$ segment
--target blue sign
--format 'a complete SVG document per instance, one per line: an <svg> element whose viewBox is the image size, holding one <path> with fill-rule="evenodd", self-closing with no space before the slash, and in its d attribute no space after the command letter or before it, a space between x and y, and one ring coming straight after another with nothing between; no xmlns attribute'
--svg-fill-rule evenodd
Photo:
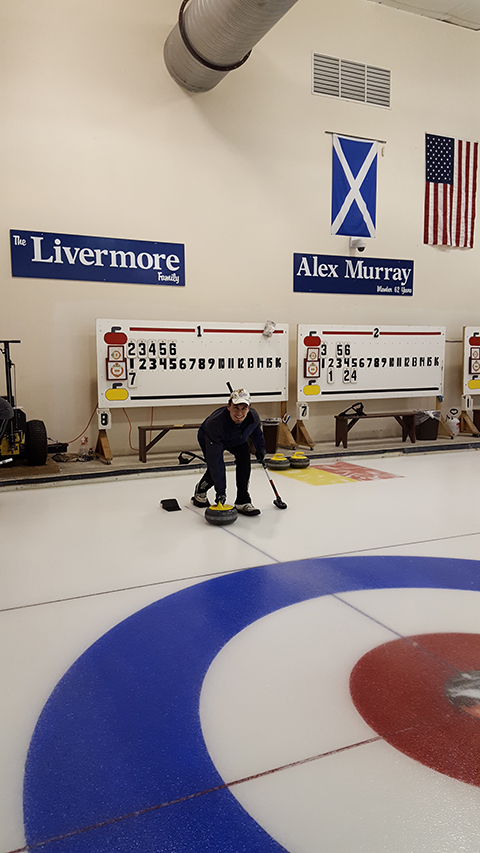
<svg viewBox="0 0 480 853"><path fill-rule="evenodd" d="M185 286L184 244L139 241L32 231L10 230L12 275L17 277L110 282L137 284Z"/></svg>
<svg viewBox="0 0 480 853"><path fill-rule="evenodd" d="M301 254L294 253L294 292L362 294L386 296L413 296L413 261L372 258L361 258L357 255L353 257Z"/></svg>

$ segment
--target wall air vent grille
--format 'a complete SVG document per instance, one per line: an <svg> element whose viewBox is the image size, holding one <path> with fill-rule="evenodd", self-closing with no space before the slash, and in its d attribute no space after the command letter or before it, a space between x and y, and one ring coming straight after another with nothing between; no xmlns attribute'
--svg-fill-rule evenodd
<svg viewBox="0 0 480 853"><path fill-rule="evenodd" d="M340 67L341 77L340 75L341 91L340 97L346 99L364 102L366 89L366 66L357 63L342 60Z"/></svg>
<svg viewBox="0 0 480 853"><path fill-rule="evenodd" d="M340 97L340 60L337 58L317 54L313 54L313 92L316 94L322 94L334 97Z"/></svg>
<svg viewBox="0 0 480 853"><path fill-rule="evenodd" d="M391 74L389 70L324 55L314 53L312 65L312 93L390 108L391 81Z"/></svg>
<svg viewBox="0 0 480 853"><path fill-rule="evenodd" d="M390 106L391 80L391 73L389 70L370 66L366 66L367 75L366 98L367 103L389 108Z"/></svg>

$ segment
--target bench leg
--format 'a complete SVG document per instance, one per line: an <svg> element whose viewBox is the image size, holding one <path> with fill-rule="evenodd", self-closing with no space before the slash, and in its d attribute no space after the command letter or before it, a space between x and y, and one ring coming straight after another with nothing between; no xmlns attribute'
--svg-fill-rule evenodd
<svg viewBox="0 0 480 853"><path fill-rule="evenodd" d="M342 418L338 417L336 418L335 439L335 443L337 447L342 443L344 448L347 448L348 434L348 423L347 418Z"/></svg>
<svg viewBox="0 0 480 853"><path fill-rule="evenodd" d="M402 442L406 442L407 438L410 438L411 442L414 443L416 442L415 429L415 415L414 414L410 415L405 415L395 416L395 418L402 428Z"/></svg>
<svg viewBox="0 0 480 853"><path fill-rule="evenodd" d="M415 426L415 415L413 414L404 416L406 424L408 437L409 437L412 443L416 443Z"/></svg>
<svg viewBox="0 0 480 853"><path fill-rule="evenodd" d="M139 461L146 463L146 433L144 429L139 428Z"/></svg>
<svg viewBox="0 0 480 853"><path fill-rule="evenodd" d="M139 461L146 462L147 453L152 447L156 445L158 441L162 438L169 432L169 428L164 429L154 438L147 444L146 439L146 433L147 431L151 433L152 431L151 429L139 427Z"/></svg>

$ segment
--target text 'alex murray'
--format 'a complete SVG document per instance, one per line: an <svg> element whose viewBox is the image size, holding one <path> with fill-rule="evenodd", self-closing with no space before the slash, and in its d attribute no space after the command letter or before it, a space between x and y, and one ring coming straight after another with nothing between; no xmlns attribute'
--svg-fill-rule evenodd
<svg viewBox="0 0 480 853"><path fill-rule="evenodd" d="M340 263L318 263L318 256L311 256L311 266L309 266L308 258L304 255L296 272L298 276L328 277L350 279L355 279L399 282L406 288L412 270L396 266L382 266L371 263L367 264L363 259L356 260L339 258L339 261L344 261L344 270L339 272Z"/></svg>

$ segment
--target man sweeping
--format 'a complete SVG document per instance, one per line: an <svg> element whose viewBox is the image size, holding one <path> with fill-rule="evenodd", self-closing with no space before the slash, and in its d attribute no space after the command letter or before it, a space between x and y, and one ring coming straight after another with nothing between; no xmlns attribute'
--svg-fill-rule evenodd
<svg viewBox="0 0 480 853"><path fill-rule="evenodd" d="M192 502L196 507L205 508L211 506L206 493L211 487L215 487L216 503L226 504L226 472L223 452L227 450L235 457L237 494L235 504L238 513L248 516L260 515L260 510L253 506L249 492L249 485L251 470L251 454L248 442L250 436L255 448L255 454L258 461L262 463L266 452L259 414L250 405L251 400L249 392L243 388L232 392L227 404L215 410L202 424L198 432L198 440L207 464L207 469L196 487Z"/></svg>

